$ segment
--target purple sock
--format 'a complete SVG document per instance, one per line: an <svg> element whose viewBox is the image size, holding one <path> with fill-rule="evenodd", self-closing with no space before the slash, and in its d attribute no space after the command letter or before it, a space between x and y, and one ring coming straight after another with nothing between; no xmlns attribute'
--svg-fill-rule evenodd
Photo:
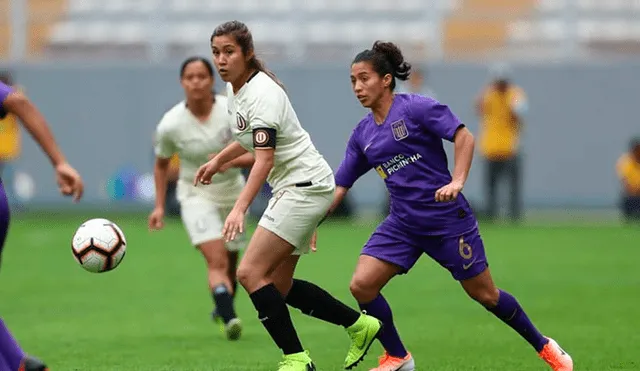
<svg viewBox="0 0 640 371"><path fill-rule="evenodd" d="M548 341L536 328L532 323L520 305L514 297L505 291L500 290L499 300L495 308L486 308L517 332L530 344L534 347L537 352L541 351Z"/></svg>
<svg viewBox="0 0 640 371"><path fill-rule="evenodd" d="M372 302L365 304L359 304L360 308L365 311L370 315L380 320L383 324L383 328L378 337L379 340L388 354L394 357L404 358L407 354L407 352L401 340L394 324L391 308L385 298L380 293Z"/></svg>
<svg viewBox="0 0 640 371"><path fill-rule="evenodd" d="M1 353L5 363L7 363L9 367L9 370L17 370L24 356L24 354L22 350L5 325L1 318L0 321L0 353Z"/></svg>

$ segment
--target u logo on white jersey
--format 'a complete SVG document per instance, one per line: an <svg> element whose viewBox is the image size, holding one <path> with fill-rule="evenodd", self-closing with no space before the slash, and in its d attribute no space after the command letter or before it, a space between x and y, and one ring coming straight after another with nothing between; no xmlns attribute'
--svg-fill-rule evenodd
<svg viewBox="0 0 640 371"><path fill-rule="evenodd" d="M237 126L238 130L243 131L247 128L247 123L245 118L238 112L237 113Z"/></svg>

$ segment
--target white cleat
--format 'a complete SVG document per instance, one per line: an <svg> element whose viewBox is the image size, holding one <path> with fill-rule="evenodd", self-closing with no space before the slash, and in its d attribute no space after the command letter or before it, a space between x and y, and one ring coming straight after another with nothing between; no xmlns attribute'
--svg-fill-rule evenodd
<svg viewBox="0 0 640 371"><path fill-rule="evenodd" d="M238 318L234 318L229 321L225 326L225 333L227 337L228 340L233 340L231 341L237 340L241 337L242 329L242 323L240 319Z"/></svg>

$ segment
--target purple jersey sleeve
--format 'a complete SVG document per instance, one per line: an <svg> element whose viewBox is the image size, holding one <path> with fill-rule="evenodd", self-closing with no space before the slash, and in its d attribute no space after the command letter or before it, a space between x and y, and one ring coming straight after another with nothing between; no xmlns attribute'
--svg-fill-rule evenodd
<svg viewBox="0 0 640 371"><path fill-rule="evenodd" d="M0 83L0 117L1 117L5 116L7 112L6 111L4 107L4 102L8 96L13 90L11 87L1 82Z"/></svg>
<svg viewBox="0 0 640 371"><path fill-rule="evenodd" d="M451 111L449 107L431 98L415 95L411 105L412 115L425 129L441 138L449 141L453 141L456 131L464 125L455 114Z"/></svg>
<svg viewBox="0 0 640 371"><path fill-rule="evenodd" d="M336 185L348 188L351 188L358 179L373 167L368 162L358 143L358 132L356 127L348 142L345 157L335 175Z"/></svg>

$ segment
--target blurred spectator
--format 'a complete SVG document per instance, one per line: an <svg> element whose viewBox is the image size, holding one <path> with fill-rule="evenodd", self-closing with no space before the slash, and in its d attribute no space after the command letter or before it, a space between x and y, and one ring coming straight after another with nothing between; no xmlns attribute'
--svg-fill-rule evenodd
<svg viewBox="0 0 640 371"><path fill-rule="evenodd" d="M617 163L617 172L621 182L622 188L622 209L623 215L626 220L640 220L640 137L632 140L629 151L621 156Z"/></svg>
<svg viewBox="0 0 640 371"><path fill-rule="evenodd" d="M487 217L494 220L498 214L497 193L498 184L504 179L508 181L510 188L510 217L514 220L520 220L522 213L522 201L521 184L522 168L519 147L520 136L523 123L523 116L528 109L527 98L523 90L511 81L511 72L507 65L496 65L491 68L491 82L483 89L476 102L476 108L480 121L479 149L486 162L486 183Z"/></svg>
<svg viewBox="0 0 640 371"><path fill-rule="evenodd" d="M8 198L14 202L13 181L12 177L13 173L11 163L19 157L21 150L21 137L20 126L16 118L12 113L4 117L0 117L0 175L4 180ZM12 75L9 71L0 71L0 81L10 86L14 86Z"/></svg>
<svg viewBox="0 0 640 371"><path fill-rule="evenodd" d="M408 82L402 84L402 85L398 91L402 92L418 94L437 99L434 92L429 88L425 76L426 74L423 70L413 67Z"/></svg>

